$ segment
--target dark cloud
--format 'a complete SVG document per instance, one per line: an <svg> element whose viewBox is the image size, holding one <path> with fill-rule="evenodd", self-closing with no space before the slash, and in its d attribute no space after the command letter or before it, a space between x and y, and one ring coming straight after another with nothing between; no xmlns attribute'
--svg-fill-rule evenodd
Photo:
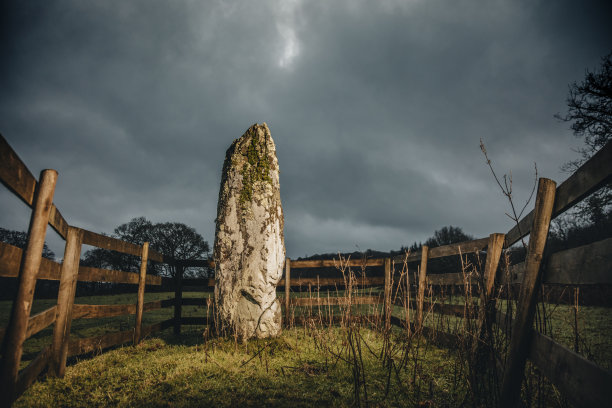
<svg viewBox="0 0 612 408"><path fill-rule="evenodd" d="M1 11L0 130L35 174L43 168L56 168L60 173L55 201L70 223L104 233L140 214L155 221L181 221L193 226L212 243L220 174L225 149L253 123L267 121L277 145L281 170L281 191L286 217L286 241L289 256L367 248L387 250L428 238L435 229L451 223L478 237L508 230L510 222L503 214L508 208L495 185L478 147L482 137L500 174L512 171L517 201L525 199L530 191L535 160L541 175L561 181L566 177L557 168L576 154L570 150L579 143L553 115L564 110L568 83L583 78L585 68L594 68L610 49L609 7L605 2L529 1L462 2L422 1L292 1L140 2L5 2ZM7 193L2 193L0 225L11 228L27 228L27 215Z"/></svg>

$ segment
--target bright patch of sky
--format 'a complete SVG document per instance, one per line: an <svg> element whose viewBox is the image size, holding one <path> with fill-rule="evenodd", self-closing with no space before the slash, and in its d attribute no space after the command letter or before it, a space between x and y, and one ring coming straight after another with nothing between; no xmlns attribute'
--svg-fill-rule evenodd
<svg viewBox="0 0 612 408"><path fill-rule="evenodd" d="M300 47L297 35L298 14L301 4L300 0L281 0L276 8L276 14L275 18L278 32L281 38L281 52L278 61L279 68L290 68L295 58L299 55Z"/></svg>

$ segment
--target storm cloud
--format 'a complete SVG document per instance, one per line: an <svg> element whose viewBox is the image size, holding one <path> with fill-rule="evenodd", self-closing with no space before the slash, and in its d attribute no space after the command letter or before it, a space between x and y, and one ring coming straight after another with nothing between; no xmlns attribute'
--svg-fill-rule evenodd
<svg viewBox="0 0 612 408"><path fill-rule="evenodd" d="M553 114L566 111L567 84L581 80L611 49L610 7L604 2L538 1L314 1L210 1L4 2L1 10L0 131L35 174L48 167L60 172L54 201L70 224L109 234L116 226L140 215L155 222L176 221L193 226L212 244L221 171L226 148L253 123L267 122L276 143L281 173L281 193L285 214L285 236L288 256L362 249L392 250L430 236L440 227L452 224L477 237L508 230L513 224L504 214L509 208L492 177L478 146L481 137L499 174L512 171L516 200L521 203L531 191L535 161L540 175L560 182L567 177L558 167L575 156L580 142ZM4 188L0 193L0 227L26 230L29 213ZM51 246L61 256L63 248L59 241Z"/></svg>

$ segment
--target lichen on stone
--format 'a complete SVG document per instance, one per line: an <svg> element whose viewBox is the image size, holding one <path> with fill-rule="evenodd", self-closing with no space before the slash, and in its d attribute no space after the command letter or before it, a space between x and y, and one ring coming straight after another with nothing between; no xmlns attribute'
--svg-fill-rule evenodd
<svg viewBox="0 0 612 408"><path fill-rule="evenodd" d="M242 179L242 188L239 199L241 206L245 209L247 203L251 201L253 197L253 192L256 187L258 182L269 183L273 182L269 174L270 170L270 162L266 151L261 152L262 148L266 149L266 140L261 141L256 130L250 129L250 139L245 156L247 160L244 163L241 171ZM264 133L264 138L266 137Z"/></svg>

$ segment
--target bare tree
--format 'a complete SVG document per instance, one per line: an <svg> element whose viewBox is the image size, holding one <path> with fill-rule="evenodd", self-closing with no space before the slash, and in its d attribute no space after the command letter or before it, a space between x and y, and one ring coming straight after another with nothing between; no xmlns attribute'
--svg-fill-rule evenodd
<svg viewBox="0 0 612 408"><path fill-rule="evenodd" d="M144 217L138 217L115 228L113 237L139 245L149 241L152 249L175 259L185 260L194 259L206 259L210 250L208 242L193 228L181 223L170 222L154 224ZM83 264L89 266L135 272L139 271L140 258L100 248L96 248L85 253ZM158 275L162 274L174 276L175 270L172 265L167 266L149 265L149 273ZM207 275L208 271L204 268L190 268L185 272L191 275Z"/></svg>
<svg viewBox="0 0 612 408"><path fill-rule="evenodd" d="M463 231L460 227L446 226L434 232L434 236L427 239L425 245L431 248L472 240L474 239L474 237L463 232Z"/></svg>
<svg viewBox="0 0 612 408"><path fill-rule="evenodd" d="M612 52L603 58L599 70L591 71L587 70L584 79L581 83L573 83L569 85L569 92L567 100L568 112L564 115L558 114L554 116L563 121L571 123L571 128L577 138L584 139L584 146L577 150L581 157L563 164L562 171L573 172L610 141L612 133ZM584 222L597 223L606 219L612 205L612 191L611 184L608 185L590 196L578 207L578 214Z"/></svg>

